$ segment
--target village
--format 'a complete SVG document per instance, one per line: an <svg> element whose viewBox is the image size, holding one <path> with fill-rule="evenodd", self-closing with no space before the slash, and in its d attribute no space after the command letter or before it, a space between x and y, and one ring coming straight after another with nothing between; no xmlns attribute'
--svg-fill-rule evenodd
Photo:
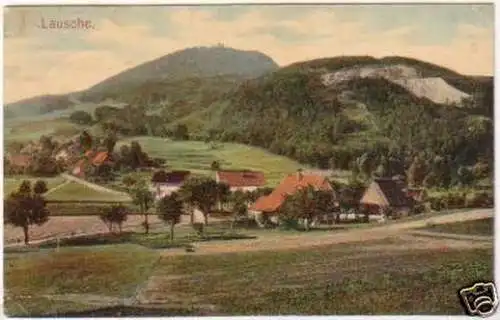
<svg viewBox="0 0 500 320"><path fill-rule="evenodd" d="M281 182L274 188L268 187L264 172L249 170L214 170L215 183L226 185L231 193L253 194L253 197L247 197L245 202L248 217L255 220L263 228L266 220L279 225L280 209L287 198L309 187L316 191L325 191L331 195L332 205L327 212L314 217L313 226L322 223L328 224L345 221L367 222L374 221L382 222L388 219L400 218L416 213L420 213L431 208L424 206L427 194L424 188L409 188L401 176L389 177L376 177L368 182L367 186L358 186L346 197L330 178L328 172L314 171L310 172L300 169L282 178ZM126 150L114 153L114 145L109 149L104 146L92 147L85 150L79 137L58 145L44 136L39 143L30 143L17 154L8 154L6 158L9 164L8 169L15 173L26 173L36 160L33 155L45 153L43 142L54 145L44 164L52 162L59 169L61 174L79 179L98 189L107 187L106 183L98 184L107 176L119 166ZM187 170L178 170L161 167L161 159L149 159L145 153L139 150L138 164L134 170L145 172L143 176L148 183L148 188L156 202L179 191L193 173ZM233 209L229 203L223 205L219 202L212 210L229 212Z"/></svg>

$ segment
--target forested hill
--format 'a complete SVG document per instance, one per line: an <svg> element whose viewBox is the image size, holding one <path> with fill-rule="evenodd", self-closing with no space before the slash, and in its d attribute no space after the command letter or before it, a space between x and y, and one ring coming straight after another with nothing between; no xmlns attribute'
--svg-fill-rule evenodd
<svg viewBox="0 0 500 320"><path fill-rule="evenodd" d="M257 79L245 82L214 105L205 117L207 134L217 139L241 142L262 147L316 166L361 170L368 174L376 170L381 174L405 174L412 163L425 169L421 179L427 178L429 184L435 175L447 175L440 178L439 183L449 184L460 180L458 175L478 165L491 167L493 162L493 79L468 77L444 68L420 61L398 57L378 59L367 57L341 57L329 59L323 59L291 65Z"/></svg>
<svg viewBox="0 0 500 320"><path fill-rule="evenodd" d="M60 95L49 95L30 98L6 105L4 109L6 118L11 118L42 115L58 110L68 110L74 108L81 102L101 103L103 100L110 99L120 102L146 105L164 102L174 104L176 108L180 105L188 105L187 114L197 105L204 105L228 87L243 80L258 77L268 72L276 70L278 66L271 58L261 52L240 50L218 46L213 47L197 47L180 50L134 67L119 73L83 91ZM195 99L182 99L175 91L190 91L186 94ZM197 88L203 88L200 93ZM215 87L218 82L220 88Z"/></svg>

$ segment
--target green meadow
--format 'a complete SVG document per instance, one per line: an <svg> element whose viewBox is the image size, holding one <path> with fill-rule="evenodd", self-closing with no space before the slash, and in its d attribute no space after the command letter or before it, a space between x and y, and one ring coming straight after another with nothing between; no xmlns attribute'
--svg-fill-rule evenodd
<svg viewBox="0 0 500 320"><path fill-rule="evenodd" d="M296 171L300 168L306 169L310 168L286 157L273 154L260 148L234 143L207 143L199 141L173 141L165 138L149 137L135 137L121 141L116 145L128 144L132 141L136 141L140 143L144 151L152 157L165 158L169 168L180 170L189 170L195 173L213 175L213 171L211 171L211 165L213 161L217 161L221 164L221 169L241 169L263 171L269 186L276 186L287 175ZM346 175L342 172L338 172L339 177Z"/></svg>

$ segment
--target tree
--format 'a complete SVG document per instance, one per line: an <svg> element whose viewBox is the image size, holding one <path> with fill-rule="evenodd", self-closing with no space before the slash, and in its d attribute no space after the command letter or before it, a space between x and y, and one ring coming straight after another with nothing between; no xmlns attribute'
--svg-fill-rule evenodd
<svg viewBox="0 0 500 320"><path fill-rule="evenodd" d="M128 212L127 208L122 205L113 205L103 211L100 215L100 219L107 225L109 232L113 232L113 226L118 225L120 234L122 231L122 224L127 220Z"/></svg>
<svg viewBox="0 0 500 320"><path fill-rule="evenodd" d="M142 180L137 182L134 186L131 191L131 195L133 199L134 204L138 205L140 209L141 214L144 216L144 220L143 225L145 229L145 233L148 234L149 232L149 224L148 217L149 213L148 211L152 206L154 202L154 198L152 192L149 191L147 185L145 181Z"/></svg>
<svg viewBox="0 0 500 320"><path fill-rule="evenodd" d="M408 170L408 185L416 187L421 186L426 175L426 170L424 162L418 156L416 157L415 157Z"/></svg>
<svg viewBox="0 0 500 320"><path fill-rule="evenodd" d="M219 161L214 160L211 164L211 170L214 171L220 170L220 166L221 168Z"/></svg>
<svg viewBox="0 0 500 320"><path fill-rule="evenodd" d="M374 173L375 173L376 176L381 177L385 177L387 176L389 172L388 167L388 162L385 156L382 156L378 166L377 167Z"/></svg>
<svg viewBox="0 0 500 320"><path fill-rule="evenodd" d="M189 177L186 181L182 186L179 192L180 192L183 199L186 203L192 207L197 207L203 212L205 225L208 225L208 216L210 212L212 207L217 203L217 199L219 190L218 185L216 181L210 178L204 177ZM190 215L193 217L193 210Z"/></svg>
<svg viewBox="0 0 500 320"><path fill-rule="evenodd" d="M137 182L137 178L131 174L127 174L129 175L126 175L122 178L122 182L126 187L130 187L136 183Z"/></svg>
<svg viewBox="0 0 500 320"><path fill-rule="evenodd" d="M117 140L116 134L112 133L114 132L109 132L104 139L103 143L106 148L106 150L108 153L112 153L116 144Z"/></svg>
<svg viewBox="0 0 500 320"><path fill-rule="evenodd" d="M280 213L283 217L295 219L303 219L306 231L308 231L313 220L321 215L332 212L334 207L334 200L332 192L324 191L317 191L311 186L301 189L295 193L286 197L284 203L279 209Z"/></svg>
<svg viewBox="0 0 500 320"><path fill-rule="evenodd" d="M46 206L46 201L40 193L32 192L29 181L24 181L16 192L11 193L8 198L4 202L4 222L23 229L24 237L24 242L27 246L29 243L29 227L32 225L42 225L48 221L50 213Z"/></svg>
<svg viewBox="0 0 500 320"><path fill-rule="evenodd" d="M93 144L93 140L91 136L88 132L84 130L79 136L80 144L83 148L86 151L91 149Z"/></svg>
<svg viewBox="0 0 500 320"><path fill-rule="evenodd" d="M134 169L141 167L145 165L147 161L147 156L142 150L142 148L140 144L136 141L132 141L130 147L129 166L133 168Z"/></svg>
<svg viewBox="0 0 500 320"><path fill-rule="evenodd" d="M459 182L461 186L467 186L471 185L474 179L474 176L472 171L466 167L462 166L460 166L457 172L457 177Z"/></svg>
<svg viewBox="0 0 500 320"><path fill-rule="evenodd" d="M188 140L189 138L189 134L187 126L184 124L178 124L175 129L174 134L173 134L175 139L180 140Z"/></svg>
<svg viewBox="0 0 500 320"><path fill-rule="evenodd" d="M53 142L51 137L49 136L42 135L39 139L39 142L41 146L42 150L42 152L44 152L48 154L52 153L55 147L55 143Z"/></svg>
<svg viewBox="0 0 500 320"><path fill-rule="evenodd" d="M93 120L91 115L89 113L82 110L72 112L69 118L70 121L77 124L83 125L87 125L91 124Z"/></svg>
<svg viewBox="0 0 500 320"><path fill-rule="evenodd" d="M173 241L174 239L174 228L176 224L180 222L180 218L182 214L183 206L181 198L179 194L174 192L168 196L163 197L159 202L157 207L157 211L161 220L162 220L170 225L170 240Z"/></svg>
<svg viewBox="0 0 500 320"><path fill-rule="evenodd" d="M47 185L45 181L43 180L37 180L35 184L33 189L34 193L38 194L42 194L48 191Z"/></svg>

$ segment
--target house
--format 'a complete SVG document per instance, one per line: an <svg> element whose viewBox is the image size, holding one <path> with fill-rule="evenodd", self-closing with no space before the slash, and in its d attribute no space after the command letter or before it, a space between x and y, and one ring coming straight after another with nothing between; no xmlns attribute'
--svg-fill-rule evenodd
<svg viewBox="0 0 500 320"><path fill-rule="evenodd" d="M167 172L160 170L153 174L150 187L150 191L155 194L155 199L158 200L170 194L179 190L179 189L191 174L190 171L175 171Z"/></svg>
<svg viewBox="0 0 500 320"><path fill-rule="evenodd" d="M104 164L110 163L112 159L110 154L106 151L95 152L90 150L85 153L83 158L78 160L74 166L72 173L74 175L83 178L85 174L85 170L87 166L92 165L90 166L98 167Z"/></svg>
<svg viewBox="0 0 500 320"><path fill-rule="evenodd" d="M8 155L7 159L9 163L9 169L11 173L19 173L21 174L25 172L30 166L33 160L31 156L23 154L15 154L13 155Z"/></svg>
<svg viewBox="0 0 500 320"><path fill-rule="evenodd" d="M389 178L380 178L374 180L366 189L360 201L361 206L375 214L381 214L387 212L387 210L391 210L395 215L407 215L413 206L414 202L413 198L407 195L405 191L406 188L403 182L400 180Z"/></svg>
<svg viewBox="0 0 500 320"><path fill-rule="evenodd" d="M272 193L267 196L263 196L257 199L257 200L249 209L249 213L256 215L259 214L264 214L276 217L278 211L285 200L286 196L291 195L303 188L310 186L317 190L331 191L337 196L334 190L326 177L315 174L308 174L298 171L297 173L289 175L281 182L279 186L274 189Z"/></svg>
<svg viewBox="0 0 500 320"><path fill-rule="evenodd" d="M99 151L101 152L97 152L93 157L91 163L93 164L91 165L98 166L103 165L103 164L111 162L111 156L109 152L105 151Z"/></svg>
<svg viewBox="0 0 500 320"><path fill-rule="evenodd" d="M245 192L250 192L255 190L266 185L266 181L263 172L252 171L246 170L241 171L216 171L216 183L225 183L230 187L230 191L234 192L238 190Z"/></svg>

